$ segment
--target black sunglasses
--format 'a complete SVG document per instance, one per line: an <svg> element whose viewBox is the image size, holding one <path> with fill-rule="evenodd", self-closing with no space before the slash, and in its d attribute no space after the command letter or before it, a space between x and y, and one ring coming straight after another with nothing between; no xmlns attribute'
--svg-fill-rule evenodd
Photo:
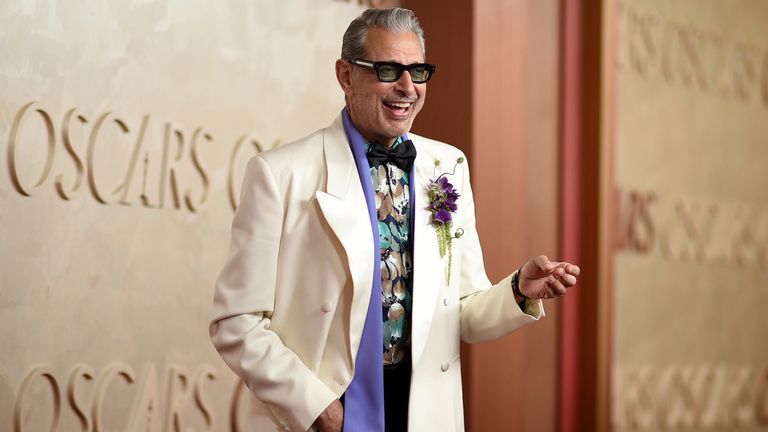
<svg viewBox="0 0 768 432"><path fill-rule="evenodd" d="M378 80L382 82L393 82L397 81L406 69L409 73L414 84L426 83L434 73L437 65L424 63L416 63L408 65L404 65L396 62L375 62L363 59L349 59L348 62L354 65L373 70L376 72Z"/></svg>

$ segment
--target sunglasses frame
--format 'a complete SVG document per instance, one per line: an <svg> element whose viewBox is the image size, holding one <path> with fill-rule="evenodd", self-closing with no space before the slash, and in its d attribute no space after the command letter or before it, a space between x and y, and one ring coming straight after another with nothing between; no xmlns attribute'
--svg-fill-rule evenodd
<svg viewBox="0 0 768 432"><path fill-rule="evenodd" d="M397 62L385 61L376 62L364 59L347 59L346 61L356 66L362 67L376 72L377 79L381 82L395 82L399 80L405 70L407 70L411 76L411 81L415 84L422 84L428 82L434 74L436 70L436 65L427 63L416 63L405 65ZM379 68L383 66L390 66L395 67L398 71L394 79L390 80L386 80L382 79L379 73ZM422 81L413 80L412 69L421 67L426 68L428 75L426 79Z"/></svg>

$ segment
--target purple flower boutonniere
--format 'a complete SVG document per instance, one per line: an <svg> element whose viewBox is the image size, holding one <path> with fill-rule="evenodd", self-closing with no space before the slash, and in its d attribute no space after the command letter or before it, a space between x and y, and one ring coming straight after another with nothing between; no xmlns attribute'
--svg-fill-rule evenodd
<svg viewBox="0 0 768 432"><path fill-rule="evenodd" d="M441 258L448 254L448 273L447 280L450 284L451 264L451 245L454 238L458 239L463 235L464 231L460 228L452 233L453 222L452 218L457 209L457 204L456 202L460 195L448 180L447 175L455 175L455 170L458 165L464 162L464 158L461 157L457 159L452 172L444 172L428 183L427 188L429 203L427 208L431 214L431 223L435 228L437 232L438 245ZM435 168L440 167L440 160L435 160Z"/></svg>

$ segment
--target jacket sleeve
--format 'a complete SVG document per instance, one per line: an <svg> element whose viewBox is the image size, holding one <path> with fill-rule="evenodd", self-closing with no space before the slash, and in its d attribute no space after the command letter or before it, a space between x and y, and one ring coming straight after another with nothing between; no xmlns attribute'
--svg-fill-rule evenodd
<svg viewBox="0 0 768 432"><path fill-rule="evenodd" d="M284 208L275 180L266 162L258 155L248 162L239 205L234 216L228 260L216 283L213 316L209 329L212 342L228 366L241 378L252 393L273 411L286 415L279 422L287 421L307 431L316 418L336 397L280 338L270 327L277 283L278 256L282 231Z"/></svg>
<svg viewBox="0 0 768 432"><path fill-rule="evenodd" d="M541 300L526 300L526 314L517 303L511 285L512 273L493 286L489 280L485 271L481 247L476 229L475 210L468 168L464 172L460 191L461 195L458 202L460 215L455 226L464 229L464 235L456 241L462 242L460 281L459 289L460 303L460 323L461 337L463 341L473 343L499 338L515 330L544 316L543 306Z"/></svg>

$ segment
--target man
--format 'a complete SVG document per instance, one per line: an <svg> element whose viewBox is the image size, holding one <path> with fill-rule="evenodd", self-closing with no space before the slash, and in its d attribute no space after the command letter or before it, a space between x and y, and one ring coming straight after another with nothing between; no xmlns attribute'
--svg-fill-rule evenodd
<svg viewBox="0 0 768 432"><path fill-rule="evenodd" d="M540 299L560 296L577 281L578 266L537 257L494 286L487 280L475 226L474 206L464 154L452 146L407 133L426 98L426 83L436 69L425 62L424 34L411 10L395 9L366 11L351 23L344 36L341 59L336 62L336 76L345 95L346 108L332 125L298 141L255 156L248 164L240 204L234 217L230 258L217 283L211 338L224 359L254 394L252 430L384 431L463 431L462 397L459 352L460 340L476 342L497 338L544 315Z"/></svg>

